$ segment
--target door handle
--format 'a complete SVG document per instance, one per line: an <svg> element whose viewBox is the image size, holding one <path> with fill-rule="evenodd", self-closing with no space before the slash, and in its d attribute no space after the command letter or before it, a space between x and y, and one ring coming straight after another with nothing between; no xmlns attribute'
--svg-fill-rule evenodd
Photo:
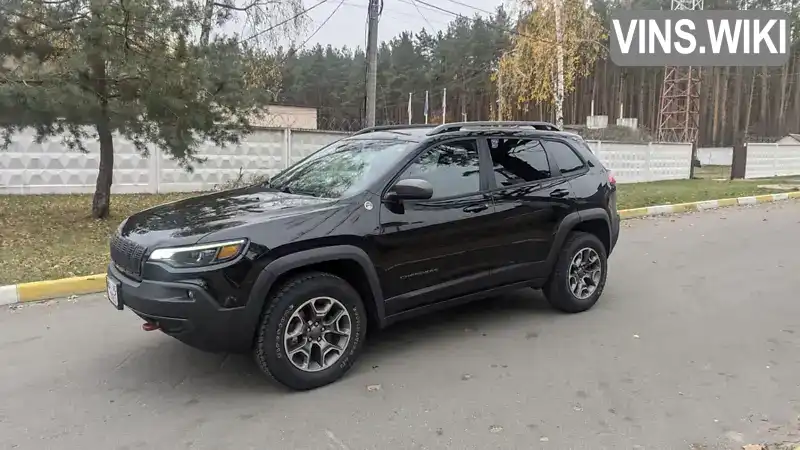
<svg viewBox="0 0 800 450"><path fill-rule="evenodd" d="M489 208L490 207L486 204L483 204L479 205L473 205L464 207L462 211L470 213L475 213L483 211Z"/></svg>
<svg viewBox="0 0 800 450"><path fill-rule="evenodd" d="M560 198L561 198L565 197L569 195L569 191L564 189L555 189L557 190L553 190L550 194L551 197Z"/></svg>

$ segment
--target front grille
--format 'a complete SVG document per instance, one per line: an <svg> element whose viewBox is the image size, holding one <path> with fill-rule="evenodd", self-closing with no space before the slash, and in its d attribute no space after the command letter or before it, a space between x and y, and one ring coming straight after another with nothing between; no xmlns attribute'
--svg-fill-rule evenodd
<svg viewBox="0 0 800 450"><path fill-rule="evenodd" d="M141 267L146 248L132 241L115 234L112 238L110 244L110 252L111 260L119 271L137 280L141 279Z"/></svg>

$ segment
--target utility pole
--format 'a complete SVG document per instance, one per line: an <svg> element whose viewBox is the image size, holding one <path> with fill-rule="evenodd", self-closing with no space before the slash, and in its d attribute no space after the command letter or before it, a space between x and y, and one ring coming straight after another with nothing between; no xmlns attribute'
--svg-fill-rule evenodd
<svg viewBox="0 0 800 450"><path fill-rule="evenodd" d="M367 64L366 97L366 127L371 127L375 126L376 112L377 59L378 33L378 24L381 6L381 0L369 0L368 15L368 27Z"/></svg>

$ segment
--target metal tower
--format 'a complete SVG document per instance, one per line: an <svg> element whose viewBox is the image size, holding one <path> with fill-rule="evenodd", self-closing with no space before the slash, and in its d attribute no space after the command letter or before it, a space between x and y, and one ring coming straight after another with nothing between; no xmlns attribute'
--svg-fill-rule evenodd
<svg viewBox="0 0 800 450"><path fill-rule="evenodd" d="M673 67L667 66L665 70L658 120L658 140L662 142L689 142L696 143L699 129L699 95L700 69L696 67ZM704 0L672 0L671 10L702 10L704 6Z"/></svg>

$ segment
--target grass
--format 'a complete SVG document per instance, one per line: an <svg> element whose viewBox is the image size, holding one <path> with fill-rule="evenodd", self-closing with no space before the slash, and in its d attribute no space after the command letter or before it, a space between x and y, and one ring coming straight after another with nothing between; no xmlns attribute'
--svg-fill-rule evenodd
<svg viewBox="0 0 800 450"><path fill-rule="evenodd" d="M702 167L696 167L693 175L697 178L708 179L729 179L731 172L731 166L727 165L705 165Z"/></svg>
<svg viewBox="0 0 800 450"><path fill-rule="evenodd" d="M716 181L710 178L701 179L662 181L646 183L618 184L618 208L624 209L667 204L673 204L698 201L775 193L780 191L759 188L758 185L773 184L779 181L786 182L784 178L775 178L754 180Z"/></svg>
<svg viewBox="0 0 800 450"><path fill-rule="evenodd" d="M0 196L0 278L0 285L103 273L108 262L108 239L124 218L138 211L187 196L183 194L143 195L114 195L112 199L112 214L108 220L95 220L90 217L91 205L91 195L20 195Z"/></svg>
<svg viewBox="0 0 800 450"><path fill-rule="evenodd" d="M108 238L124 218L140 210L188 196L189 194L142 195L114 195L112 201L112 217L107 220L94 220L89 215L91 203L91 195L24 195L0 196L0 285L103 273L108 260ZM704 179L668 181L619 185L619 208L623 209L654 205L763 194L771 192L756 186L776 180L715 181L708 178Z"/></svg>

